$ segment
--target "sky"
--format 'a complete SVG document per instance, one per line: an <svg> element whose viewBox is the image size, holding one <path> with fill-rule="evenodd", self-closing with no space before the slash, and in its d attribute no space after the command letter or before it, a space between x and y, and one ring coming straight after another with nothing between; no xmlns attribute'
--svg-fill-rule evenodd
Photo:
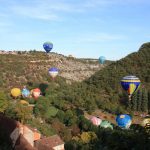
<svg viewBox="0 0 150 150"><path fill-rule="evenodd" d="M31 50L35 49L40 51L44 51L43 46L43 42L49 41L53 43L53 47L52 51L60 54L67 55L71 54L72 55L79 58L99 58L100 56L104 56L110 60L118 60L124 57L133 52L137 52L141 45L146 42L150 42L150 0L0 0L0 50Z"/></svg>

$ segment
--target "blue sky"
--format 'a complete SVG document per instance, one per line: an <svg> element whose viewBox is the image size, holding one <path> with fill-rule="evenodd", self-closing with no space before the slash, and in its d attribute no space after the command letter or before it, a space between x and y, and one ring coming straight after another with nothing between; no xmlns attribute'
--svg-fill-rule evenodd
<svg viewBox="0 0 150 150"><path fill-rule="evenodd" d="M51 41L54 45L53 52L55 52L66 55L72 54L76 57L89 58L97 58L102 55L111 60L117 60L124 57L130 53L137 51L142 44L150 41L150 0L0 0L0 49L5 50L31 50L29 49L43 50L42 44L46 41Z"/></svg>

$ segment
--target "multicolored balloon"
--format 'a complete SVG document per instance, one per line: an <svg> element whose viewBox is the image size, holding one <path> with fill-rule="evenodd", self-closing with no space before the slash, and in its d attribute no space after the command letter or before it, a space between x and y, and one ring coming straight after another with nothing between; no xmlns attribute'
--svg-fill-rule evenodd
<svg viewBox="0 0 150 150"><path fill-rule="evenodd" d="M16 98L17 97L21 95L21 90L18 88L13 88L11 91L11 95Z"/></svg>
<svg viewBox="0 0 150 150"><path fill-rule="evenodd" d="M150 116L146 116L142 122L142 126L145 128L148 133L150 133Z"/></svg>
<svg viewBox="0 0 150 150"><path fill-rule="evenodd" d="M53 47L53 44L50 42L45 42L43 45L43 47L48 54L52 49Z"/></svg>
<svg viewBox="0 0 150 150"><path fill-rule="evenodd" d="M27 88L23 88L22 91L22 96L25 97L29 97L30 96L30 92Z"/></svg>
<svg viewBox="0 0 150 150"><path fill-rule="evenodd" d="M100 64L104 64L106 59L104 56L100 56L99 58L99 62Z"/></svg>
<svg viewBox="0 0 150 150"><path fill-rule="evenodd" d="M93 125L99 126L101 124L102 120L99 118L94 116L89 120L91 121Z"/></svg>
<svg viewBox="0 0 150 150"><path fill-rule="evenodd" d="M132 120L130 116L126 114L121 114L116 117L116 121L119 127L127 129L129 128L132 122Z"/></svg>
<svg viewBox="0 0 150 150"><path fill-rule="evenodd" d="M100 123L100 127L107 128L109 128L113 130L113 126L110 122L106 120L102 120L101 125Z"/></svg>
<svg viewBox="0 0 150 150"><path fill-rule="evenodd" d="M32 90L32 94L35 99L37 99L40 95L41 92L39 88L36 88Z"/></svg>
<svg viewBox="0 0 150 150"><path fill-rule="evenodd" d="M129 100L131 100L131 97L134 92L139 88L141 82L138 77L134 76L126 76L122 78L121 83L122 86L125 91L127 91L127 92L129 96Z"/></svg>
<svg viewBox="0 0 150 150"><path fill-rule="evenodd" d="M49 72L50 76L54 79L58 74L59 70L57 68L53 67L54 68L50 68L48 72Z"/></svg>

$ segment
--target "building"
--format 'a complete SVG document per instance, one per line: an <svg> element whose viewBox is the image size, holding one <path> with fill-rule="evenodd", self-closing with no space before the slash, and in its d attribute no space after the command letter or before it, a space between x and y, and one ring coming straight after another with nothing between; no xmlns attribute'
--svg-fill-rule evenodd
<svg viewBox="0 0 150 150"><path fill-rule="evenodd" d="M54 136L44 138L36 141L35 144L35 148L37 148L37 150L64 150L64 143L61 138L57 135L52 135Z"/></svg>
<svg viewBox="0 0 150 150"><path fill-rule="evenodd" d="M12 142L12 146L14 150L64 150L64 143L58 135L56 135L48 137L41 138L41 134L39 133L37 129L33 128L29 127L31 126L21 124L20 122L14 120L7 117L2 114L0 114L0 125L2 128L3 129L7 131L7 135L11 140Z"/></svg>

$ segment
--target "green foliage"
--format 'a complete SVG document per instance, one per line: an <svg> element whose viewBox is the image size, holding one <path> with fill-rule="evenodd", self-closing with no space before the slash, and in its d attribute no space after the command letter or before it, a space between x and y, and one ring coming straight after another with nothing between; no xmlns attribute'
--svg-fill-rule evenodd
<svg viewBox="0 0 150 150"><path fill-rule="evenodd" d="M0 112L4 113L4 112L7 108L8 107L8 103L9 103L5 94L3 91L0 91Z"/></svg>
<svg viewBox="0 0 150 150"><path fill-rule="evenodd" d="M18 119L22 122L20 123L24 123L31 119L32 115L31 117L32 114L32 111L30 107L26 105L20 104L22 103L17 103L15 109L17 119Z"/></svg>
<svg viewBox="0 0 150 150"><path fill-rule="evenodd" d="M45 123L41 123L41 120L39 119L33 119L29 121L29 122L32 127L36 127L41 133L42 135L49 136L55 135L56 133L55 129L51 127L51 125L44 122Z"/></svg>
<svg viewBox="0 0 150 150"><path fill-rule="evenodd" d="M48 118L55 117L58 111L59 110L54 107L55 106L50 106L46 112L45 114L45 118Z"/></svg>
<svg viewBox="0 0 150 150"><path fill-rule="evenodd" d="M139 111L148 112L148 102L149 104L148 100L149 102L148 98L148 94L147 90L143 88L143 89L138 90L132 97L130 104L131 109L135 111Z"/></svg>

